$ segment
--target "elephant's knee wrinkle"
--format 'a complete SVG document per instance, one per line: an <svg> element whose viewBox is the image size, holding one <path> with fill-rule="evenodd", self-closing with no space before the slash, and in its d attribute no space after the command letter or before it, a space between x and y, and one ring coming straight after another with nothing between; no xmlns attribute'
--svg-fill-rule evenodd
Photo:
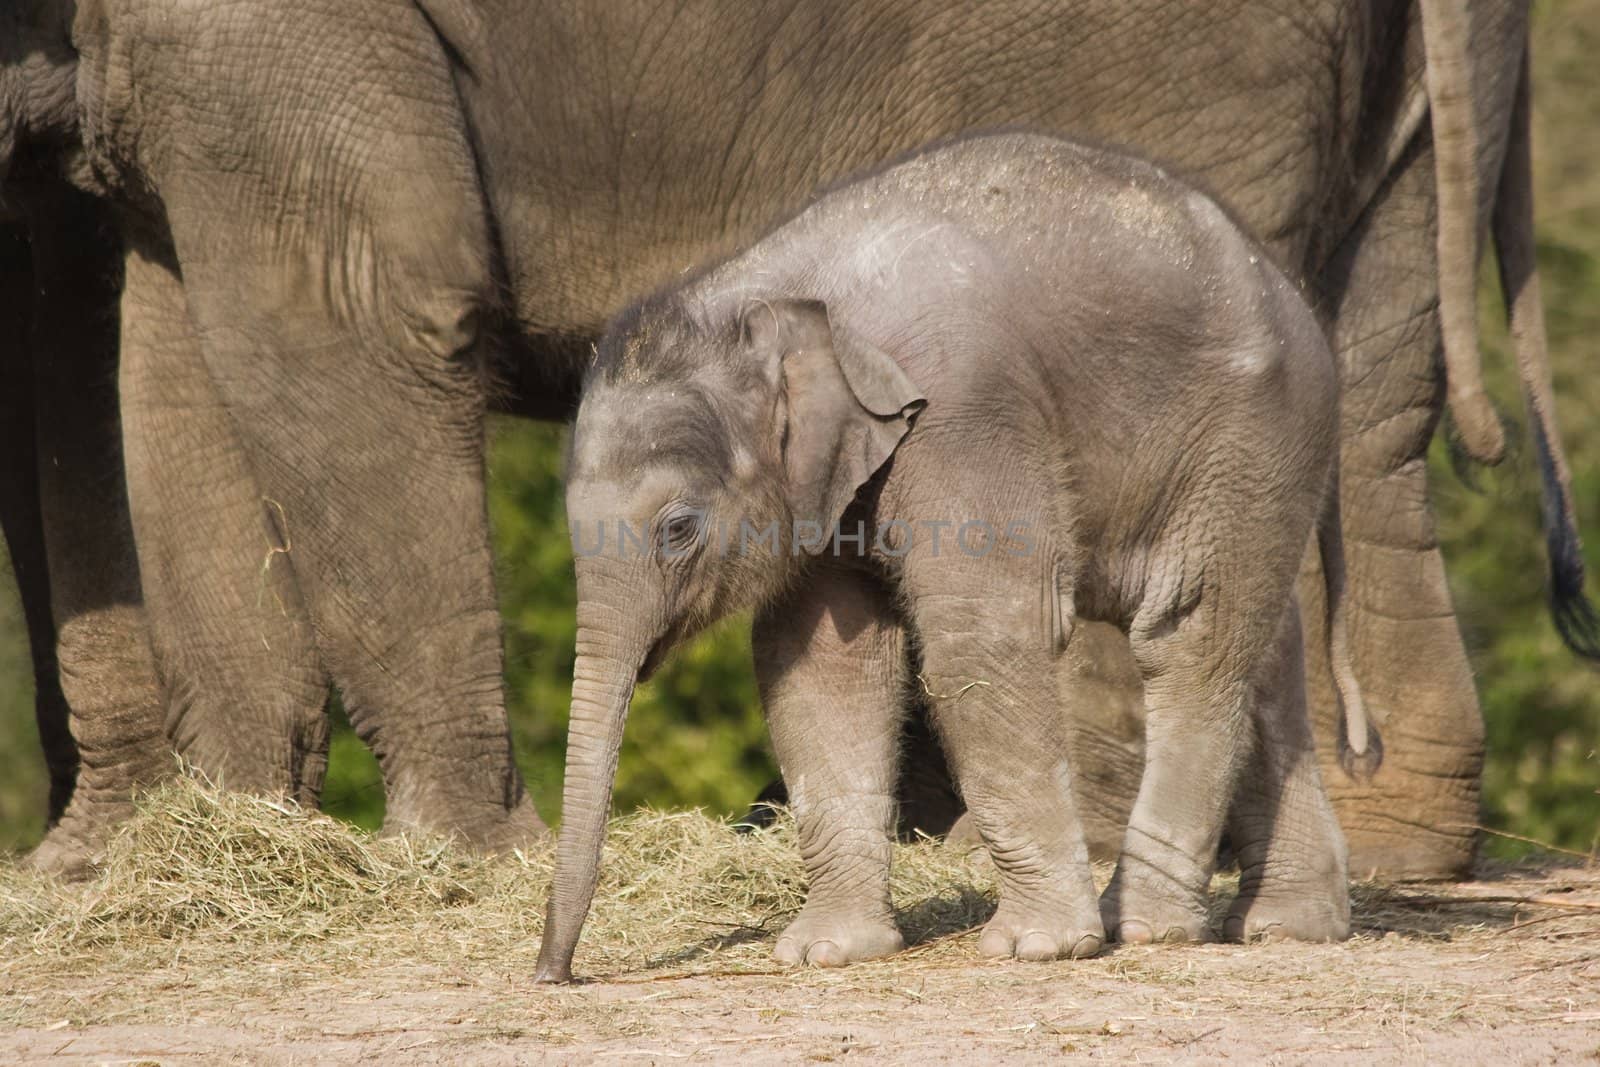
<svg viewBox="0 0 1600 1067"><path fill-rule="evenodd" d="M400 319L412 341L440 361L458 361L476 349L483 330L484 315L481 300L472 294L458 291L446 291L399 309Z"/></svg>
<svg viewBox="0 0 1600 1067"><path fill-rule="evenodd" d="M142 609L128 604L82 613L63 624L58 635L56 653L63 695L77 716L100 708L128 704L128 693L143 694L152 708L157 704L155 667L146 632Z"/></svg>

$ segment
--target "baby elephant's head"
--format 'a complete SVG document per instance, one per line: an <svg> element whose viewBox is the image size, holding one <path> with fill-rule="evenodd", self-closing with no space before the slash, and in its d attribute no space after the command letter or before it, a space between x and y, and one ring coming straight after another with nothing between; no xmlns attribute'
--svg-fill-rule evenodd
<svg viewBox="0 0 1600 1067"><path fill-rule="evenodd" d="M719 317L692 314L674 299L651 303L623 318L604 339L575 423L566 502L577 562L583 639L649 672L671 647L717 619L780 593L805 556L831 546L833 528L854 495L891 456L923 399L889 355L830 320L824 304L806 299L751 300Z"/></svg>
<svg viewBox="0 0 1600 1067"><path fill-rule="evenodd" d="M564 980L593 888L622 728L635 680L655 667L672 647L716 619L779 594L807 555L833 548L833 528L857 492L890 458L924 399L890 356L831 319L822 302L792 299L753 299L720 314L703 312L667 296L624 315L605 337L585 389L573 434L566 500L578 578L578 636L560 849L539 973L545 980Z"/></svg>

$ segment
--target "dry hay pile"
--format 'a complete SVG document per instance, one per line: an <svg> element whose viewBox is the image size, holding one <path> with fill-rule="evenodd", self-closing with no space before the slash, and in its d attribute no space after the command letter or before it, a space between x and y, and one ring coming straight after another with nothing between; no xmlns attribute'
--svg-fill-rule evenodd
<svg viewBox="0 0 1600 1067"><path fill-rule="evenodd" d="M13 991L27 988L30 976L142 974L181 961L220 976L219 996L235 976L239 994L251 989L251 969L280 963L300 971L411 964L453 968L480 962L531 975L538 949L554 851L550 846L494 857L473 856L444 842L368 835L327 816L273 800L219 790L191 778L180 778L143 797L134 817L113 840L98 877L85 885L60 884L12 863L0 864L0 971ZM804 900L804 881L791 821L748 834L698 812L639 812L612 821L603 875L575 966L588 977L667 969L675 973L770 972L770 942ZM923 942L980 925L993 911L993 886L986 867L928 841L898 849L893 888L909 941ZM0 1022L15 1011L0 1003Z"/></svg>
<svg viewBox="0 0 1600 1067"><path fill-rule="evenodd" d="M551 869L550 847L485 859L414 837L372 837L322 815L180 778L149 795L111 846L98 879L67 886L0 861L0 1027L66 1025L56 1020L172 1024L213 1009L241 1018L311 989L334 999L378 995L382 989L474 987L500 1006L481 1009L515 1022L575 1030L657 1026L640 1008L631 1015L578 998L528 1000ZM747 835L698 812L640 812L612 822L601 883L575 966L582 976L625 983L656 982L675 975L772 975L771 942L803 901L804 881L791 823ZM1511 952L1529 975L1558 967L1549 998L1581 985L1584 946L1600 938L1600 875L1572 868L1558 874L1502 872L1500 885L1353 887L1357 938L1336 952L1410 961L1425 976ZM899 990L959 982L1020 982L1035 972L1013 967L965 978L977 961L971 935L994 911L994 886L987 862L926 841L897 847L892 887L911 950L849 971L850 980ZM1235 975L1240 1006L1256 1004L1266 982L1280 1000L1296 988L1308 1011L1346 1013L1388 1002L1369 978L1354 983L1343 956L1311 947L1289 955L1124 951L1070 966L1076 989L1189 989L1201 967ZM1434 995L1442 1018L1454 1018L1463 1003L1490 1003L1469 984ZM1235 883L1219 877L1214 908L1225 911ZM1416 991L1401 994L1415 1012Z"/></svg>

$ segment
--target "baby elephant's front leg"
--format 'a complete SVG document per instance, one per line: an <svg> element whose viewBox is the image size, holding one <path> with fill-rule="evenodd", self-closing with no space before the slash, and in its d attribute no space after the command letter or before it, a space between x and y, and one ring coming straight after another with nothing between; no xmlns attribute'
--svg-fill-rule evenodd
<svg viewBox="0 0 1600 1067"><path fill-rule="evenodd" d="M828 564L798 592L759 615L754 630L756 671L773 741L796 821L810 887L804 908L780 937L774 952L780 963L834 966L887 955L903 948L903 938L893 919L888 883L894 819L894 774L904 698L905 648L903 630L884 591L869 577Z"/></svg>
<svg viewBox="0 0 1600 1067"><path fill-rule="evenodd" d="M1105 941L1085 843L1068 772L1066 726L1058 705L1054 656L1016 606L1038 604L1037 583L974 568L965 575L972 583L953 594L947 591L961 576L946 576L939 592L916 597L914 619L923 653L921 679L974 825L993 858L1000 881L999 908L979 939L979 950L983 955L1035 960L1096 955Z"/></svg>

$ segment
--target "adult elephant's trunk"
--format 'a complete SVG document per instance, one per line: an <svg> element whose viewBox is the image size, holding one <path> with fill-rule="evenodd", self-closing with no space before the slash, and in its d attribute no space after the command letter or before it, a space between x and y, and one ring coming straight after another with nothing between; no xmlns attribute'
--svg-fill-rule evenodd
<svg viewBox="0 0 1600 1067"><path fill-rule="evenodd" d="M634 685L648 645L642 640L619 639L591 626L580 625L572 695L561 826L553 881L535 980L550 983L570 982L574 950L595 891L619 751Z"/></svg>
<svg viewBox="0 0 1600 1067"><path fill-rule="evenodd" d="M1505 442L1500 422L1483 388L1479 355L1475 301L1478 254L1479 192L1477 146L1468 45L1469 17L1462 0L1421 0L1427 87L1431 117L1437 189L1437 252L1441 326L1449 408L1465 452L1480 463L1495 464L1503 457Z"/></svg>

